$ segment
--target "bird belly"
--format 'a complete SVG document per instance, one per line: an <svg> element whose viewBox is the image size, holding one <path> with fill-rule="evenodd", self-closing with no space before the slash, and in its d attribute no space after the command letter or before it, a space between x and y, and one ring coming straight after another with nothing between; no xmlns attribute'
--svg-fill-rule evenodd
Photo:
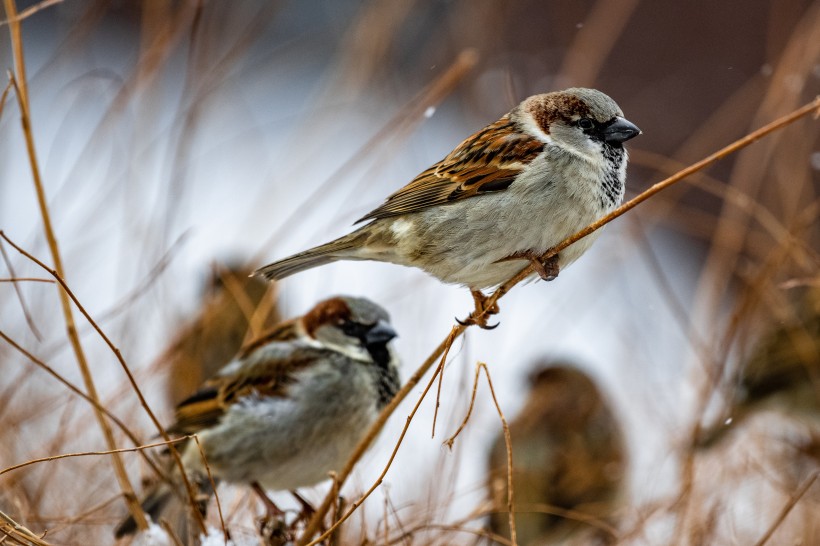
<svg viewBox="0 0 820 546"><path fill-rule="evenodd" d="M406 237L399 241L390 261L421 268L444 282L464 285L474 289L491 288L504 282L528 265L527 259L504 260L513 254L530 251L540 255L600 217L606 212L599 207L584 202L576 203L571 198L563 207L557 204L567 202L566 197L546 192L535 200L524 201L508 192L481 196L403 217L404 225L411 221L415 232L413 237ZM596 237L595 232L561 252L559 258L559 267L563 268L573 262L588 249Z"/></svg>
<svg viewBox="0 0 820 546"><path fill-rule="evenodd" d="M348 361L345 367L327 366L322 369L305 371L290 388L286 397L246 397L225 415L219 425L200 434L209 465L216 476L227 481L241 483L259 482L266 489L281 490L313 485L328 478L328 472L342 468L363 434L378 415L376 406L377 396L372 379L364 369L366 364Z"/></svg>

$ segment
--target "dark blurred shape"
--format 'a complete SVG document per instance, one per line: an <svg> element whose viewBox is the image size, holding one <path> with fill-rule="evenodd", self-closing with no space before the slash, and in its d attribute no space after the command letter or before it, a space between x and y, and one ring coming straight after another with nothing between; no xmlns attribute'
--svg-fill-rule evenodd
<svg viewBox="0 0 820 546"><path fill-rule="evenodd" d="M582 533L587 544L606 544L614 540L605 523L614 511L625 469L625 456L621 429L611 409L592 380L581 371L565 363L554 363L533 374L528 400L518 417L510 425L513 459L513 489L517 537L520 544L550 544L565 540ZM503 434L494 442L489 459L489 489L495 512L490 517L490 529L496 534L509 537L507 505L507 455Z"/></svg>
<svg viewBox="0 0 820 546"><path fill-rule="evenodd" d="M246 338L252 319L257 322L253 328L257 334L282 320L274 303L263 299L270 285L267 281L249 277L252 268L234 265L227 268L216 267L205 289L199 311L181 329L161 360L167 363L169 373L168 390L169 402L175 405L193 393L202 382L210 377L236 355Z"/></svg>
<svg viewBox="0 0 820 546"><path fill-rule="evenodd" d="M773 317L770 325L759 340L747 361L739 371L738 385L729 409L730 419L704 431L698 443L700 447L710 447L755 411L772 410L787 414L808 414L820 416L820 287L802 287L791 290L786 320L776 321Z"/></svg>
<svg viewBox="0 0 820 546"><path fill-rule="evenodd" d="M754 404L779 393L788 392L790 401L799 406L814 410L820 409L820 287L794 289L791 319L779 324L763 337L744 369L741 377L742 405Z"/></svg>

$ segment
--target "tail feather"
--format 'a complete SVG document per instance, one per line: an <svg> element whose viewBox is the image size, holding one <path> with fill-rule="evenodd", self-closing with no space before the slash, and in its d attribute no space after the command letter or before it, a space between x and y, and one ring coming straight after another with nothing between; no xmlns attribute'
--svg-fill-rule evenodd
<svg viewBox="0 0 820 546"><path fill-rule="evenodd" d="M354 233L331 242L291 256L267 265L255 271L252 276L263 276L268 280L279 280L300 272L340 260L352 260L361 259L349 252L357 247L357 243L360 238L359 231Z"/></svg>
<svg viewBox="0 0 820 546"><path fill-rule="evenodd" d="M141 503L143 511L155 522L159 522L161 518L170 523L172 529L185 545L189 542L187 537L195 536L196 532L191 535L191 531L195 528L190 501L186 495L182 497L182 492L178 486L173 489L167 482L158 482L148 493ZM190 484L194 486L196 495L195 502L196 509L205 517L209 500L213 493L210 479L195 471L189 475ZM119 538L136 533L138 529L135 520L129 515L115 528L115 538Z"/></svg>
<svg viewBox="0 0 820 546"><path fill-rule="evenodd" d="M148 495L142 503L142 508L145 513L150 516L153 521L158 521L159 516L165 509L168 502L173 496L172 491L167 487L160 487ZM137 530L136 520L130 515L118 525L115 531L115 537L118 539L128 535L134 534Z"/></svg>

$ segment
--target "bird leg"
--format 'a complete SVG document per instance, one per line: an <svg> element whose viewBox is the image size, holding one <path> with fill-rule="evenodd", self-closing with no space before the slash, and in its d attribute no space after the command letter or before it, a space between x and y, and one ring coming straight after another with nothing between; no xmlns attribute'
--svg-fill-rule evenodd
<svg viewBox="0 0 820 546"><path fill-rule="evenodd" d="M282 510L269 498L264 490L257 481L251 484L251 489L255 492L262 502L266 509L267 517L271 519L280 518L285 515L285 511Z"/></svg>
<svg viewBox="0 0 820 546"><path fill-rule="evenodd" d="M545 281L552 281L557 277L560 271L558 261L558 253L543 261L541 256L532 250L519 251L497 261L498 262L508 261L521 259L525 259L530 261L535 272Z"/></svg>
<svg viewBox="0 0 820 546"><path fill-rule="evenodd" d="M475 324L481 328L489 330L496 328L499 324L491 325L487 324L488 317L499 312L499 306L494 302L490 307L489 302L490 297L486 296L479 290L471 290L471 294L474 300L475 309L465 320L455 319L460 324L466 326Z"/></svg>
<svg viewBox="0 0 820 546"><path fill-rule="evenodd" d="M295 490L290 490L291 495L298 501L302 508L299 515L299 519L303 519L308 520L312 517L315 512L315 508L306 500Z"/></svg>

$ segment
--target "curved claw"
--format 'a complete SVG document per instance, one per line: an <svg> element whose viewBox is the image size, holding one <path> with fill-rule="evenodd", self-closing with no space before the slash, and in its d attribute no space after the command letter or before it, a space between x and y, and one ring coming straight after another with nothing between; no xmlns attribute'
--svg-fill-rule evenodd
<svg viewBox="0 0 820 546"><path fill-rule="evenodd" d="M456 317L454 317L455 321L459 324L466 327L467 326L475 325L483 329L488 330L492 330L496 328L501 324L499 322L493 325L483 324L476 320L471 316L463 321Z"/></svg>

